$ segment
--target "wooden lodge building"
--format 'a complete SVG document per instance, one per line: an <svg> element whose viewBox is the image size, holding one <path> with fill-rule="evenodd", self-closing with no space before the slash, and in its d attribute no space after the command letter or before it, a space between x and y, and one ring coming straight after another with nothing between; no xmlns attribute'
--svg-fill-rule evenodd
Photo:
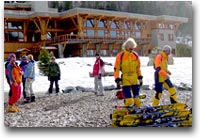
<svg viewBox="0 0 200 138"><path fill-rule="evenodd" d="M57 12L57 9L49 8L47 1L28 1L25 3L4 3L4 58L7 58L10 53L17 53L18 57L22 54L32 53L36 57L38 56L41 49L44 48L48 49L49 51L53 51L56 57L85 56L94 56L96 52L100 52L102 56L115 56L121 49L122 43L129 37L133 37L136 41L138 45L137 50L138 53L143 56L147 56L154 47L161 47L165 44L171 45L173 49L173 53L175 54L176 44L176 32L180 24L185 23L189 20L186 18L170 16L165 15L157 16L112 11L80 8L76 8L61 12Z"/></svg>

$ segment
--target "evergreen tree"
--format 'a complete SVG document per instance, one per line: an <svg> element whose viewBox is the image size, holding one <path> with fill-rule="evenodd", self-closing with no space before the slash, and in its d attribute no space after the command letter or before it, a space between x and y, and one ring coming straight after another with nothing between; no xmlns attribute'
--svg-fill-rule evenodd
<svg viewBox="0 0 200 138"><path fill-rule="evenodd" d="M50 56L49 52L45 49L42 49L40 52L38 64L38 66L40 73L41 74L45 76L49 75L48 74L48 68L50 60Z"/></svg>
<svg viewBox="0 0 200 138"><path fill-rule="evenodd" d="M181 44L177 44L176 49L176 56L179 57L192 57L192 48L187 45Z"/></svg>

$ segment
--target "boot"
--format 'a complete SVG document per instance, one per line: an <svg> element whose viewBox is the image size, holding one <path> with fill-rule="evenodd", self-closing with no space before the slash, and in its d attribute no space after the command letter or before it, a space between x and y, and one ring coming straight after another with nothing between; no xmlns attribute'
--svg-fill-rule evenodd
<svg viewBox="0 0 200 138"><path fill-rule="evenodd" d="M13 106L19 113L20 111L20 110L14 103Z"/></svg>
<svg viewBox="0 0 200 138"><path fill-rule="evenodd" d="M158 106L160 101L160 99L162 95L162 93L158 93L158 95L156 92L155 98L154 96L152 106Z"/></svg>
<svg viewBox="0 0 200 138"><path fill-rule="evenodd" d="M10 113L15 113L19 111L12 105L9 105L7 109L7 112Z"/></svg>
<svg viewBox="0 0 200 138"><path fill-rule="evenodd" d="M142 104L139 98L134 98L134 106L139 107L143 106L142 105Z"/></svg>
<svg viewBox="0 0 200 138"><path fill-rule="evenodd" d="M133 106L134 101L133 98L126 98L125 101L124 105L128 107L129 106Z"/></svg>
<svg viewBox="0 0 200 138"><path fill-rule="evenodd" d="M24 100L24 103L30 103L30 97L26 97Z"/></svg>
<svg viewBox="0 0 200 138"><path fill-rule="evenodd" d="M176 91L175 87L171 87L173 88L169 88L169 91L168 89L170 96L170 100L171 104L178 103L177 96L176 95Z"/></svg>
<svg viewBox="0 0 200 138"><path fill-rule="evenodd" d="M35 96L33 94L31 97L31 101L30 99L31 102L35 102Z"/></svg>

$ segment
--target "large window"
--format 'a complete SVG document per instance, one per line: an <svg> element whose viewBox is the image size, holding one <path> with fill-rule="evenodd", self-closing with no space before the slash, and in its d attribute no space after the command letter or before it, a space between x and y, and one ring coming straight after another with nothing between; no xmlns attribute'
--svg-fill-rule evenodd
<svg viewBox="0 0 200 138"><path fill-rule="evenodd" d="M105 56L107 56L107 51L105 50L100 50L100 55Z"/></svg>
<svg viewBox="0 0 200 138"><path fill-rule="evenodd" d="M94 50L87 50L87 56L94 56Z"/></svg>
<svg viewBox="0 0 200 138"><path fill-rule="evenodd" d="M164 41L164 34L160 33L158 35L160 40L163 41Z"/></svg>
<svg viewBox="0 0 200 138"><path fill-rule="evenodd" d="M174 35L172 34L168 34L168 40L170 41L174 41Z"/></svg>
<svg viewBox="0 0 200 138"><path fill-rule="evenodd" d="M118 54L119 50L113 50L112 52L112 56L116 56Z"/></svg>
<svg viewBox="0 0 200 138"><path fill-rule="evenodd" d="M116 31L110 31L110 36L112 37L116 37L117 36Z"/></svg>
<svg viewBox="0 0 200 138"><path fill-rule="evenodd" d="M87 36L94 36L94 30L87 30Z"/></svg>

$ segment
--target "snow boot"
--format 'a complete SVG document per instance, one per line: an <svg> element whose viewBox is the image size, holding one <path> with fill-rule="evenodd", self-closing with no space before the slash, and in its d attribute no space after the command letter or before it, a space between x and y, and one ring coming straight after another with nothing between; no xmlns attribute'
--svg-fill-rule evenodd
<svg viewBox="0 0 200 138"><path fill-rule="evenodd" d="M13 105L9 105L6 111L9 113L14 113L19 112Z"/></svg>
<svg viewBox="0 0 200 138"><path fill-rule="evenodd" d="M133 106L134 101L133 98L126 98L125 101L124 105L128 107L129 106Z"/></svg>
<svg viewBox="0 0 200 138"><path fill-rule="evenodd" d="M134 106L139 107L143 106L142 105L142 104L139 98L133 98L134 100Z"/></svg>
<svg viewBox="0 0 200 138"><path fill-rule="evenodd" d="M176 91L175 87L170 88L168 89L170 96L170 100L171 104L178 103L177 96L176 95Z"/></svg>
<svg viewBox="0 0 200 138"><path fill-rule="evenodd" d="M20 110L14 103L13 106L19 113L20 111Z"/></svg>
<svg viewBox="0 0 200 138"><path fill-rule="evenodd" d="M31 102L35 102L35 97L36 96L32 95L30 100Z"/></svg>
<svg viewBox="0 0 200 138"><path fill-rule="evenodd" d="M160 99L162 95L162 93L156 93L155 98L154 96L152 106L158 106L159 105Z"/></svg>

